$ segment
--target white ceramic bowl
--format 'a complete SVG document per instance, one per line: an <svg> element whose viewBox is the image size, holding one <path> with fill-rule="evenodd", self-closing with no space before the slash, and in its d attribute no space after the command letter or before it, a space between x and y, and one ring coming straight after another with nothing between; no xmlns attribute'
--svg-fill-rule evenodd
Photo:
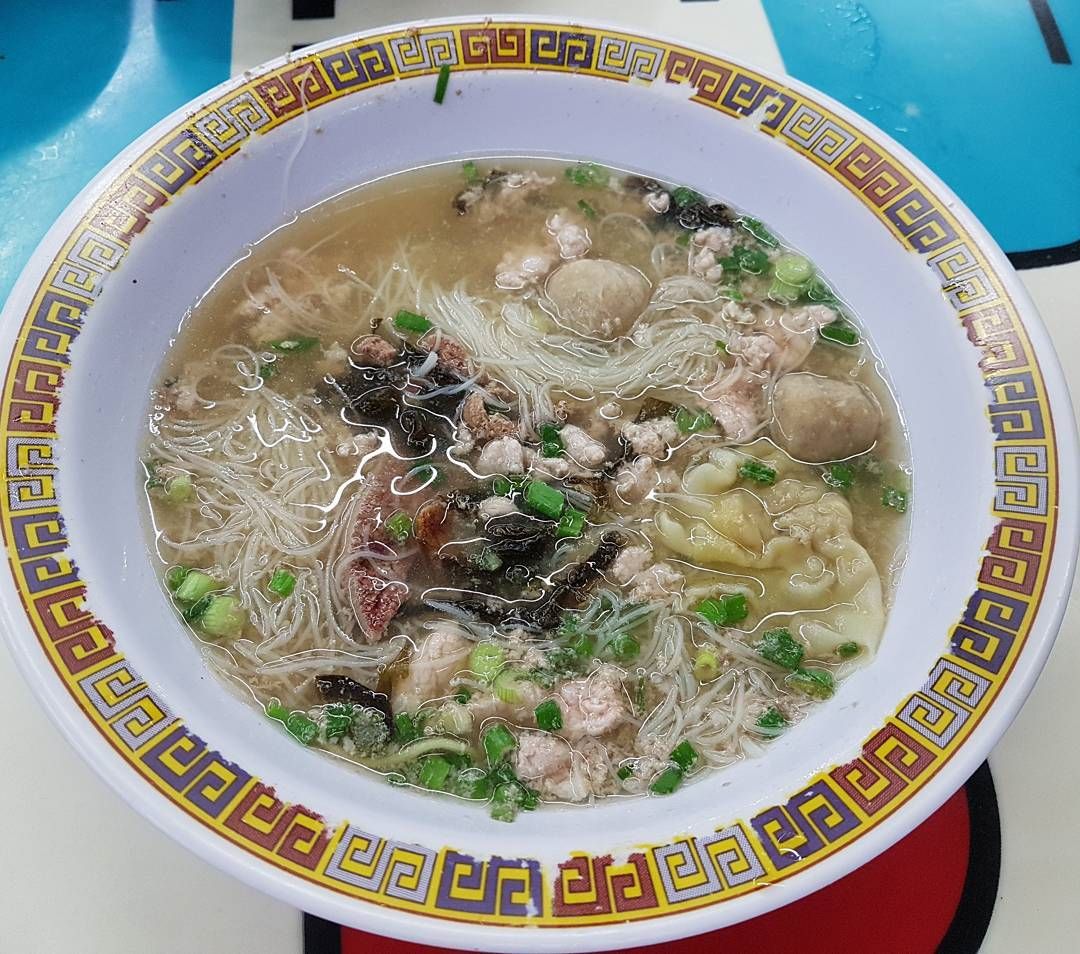
<svg viewBox="0 0 1080 954"><path fill-rule="evenodd" d="M1068 395L1044 329L1002 253L944 185L903 149L838 104L794 81L762 74L721 57L609 28L501 20L398 27L329 42L230 81L161 122L113 161L65 212L30 261L3 313L7 481L0 512L12 572L0 574L0 602L10 645L26 677L67 737L131 805L210 862L298 907L371 931L460 948L546 951L624 947L717 928L786 903L843 875L904 835L965 781L1012 719L1043 664L1064 610L1077 542L1077 451ZM753 760L662 799L614 800L592 808L543 809L507 826L453 802L399 790L300 747L226 692L207 671L160 590L145 552L136 464L148 389L183 313L245 248L302 209L366 180L431 162L480 156L550 155L588 158L673 179L750 209L815 258L862 318L887 366L910 432L915 476L909 556L878 658L842 685L835 700ZM435 73L444 62L453 66L446 102L434 104Z"/></svg>

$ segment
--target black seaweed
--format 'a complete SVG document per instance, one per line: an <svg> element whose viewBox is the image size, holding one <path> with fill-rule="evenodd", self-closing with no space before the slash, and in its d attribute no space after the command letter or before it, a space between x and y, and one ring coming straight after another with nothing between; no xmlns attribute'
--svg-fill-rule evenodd
<svg viewBox="0 0 1080 954"><path fill-rule="evenodd" d="M327 702L346 702L377 710L382 714L388 727L393 728L393 718L389 696L385 693L370 689L346 675L340 674L315 676L316 686L322 698Z"/></svg>

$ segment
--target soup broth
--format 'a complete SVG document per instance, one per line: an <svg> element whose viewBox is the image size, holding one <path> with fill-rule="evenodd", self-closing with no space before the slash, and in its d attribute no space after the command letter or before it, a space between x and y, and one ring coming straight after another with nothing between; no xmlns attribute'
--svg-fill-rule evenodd
<svg viewBox="0 0 1080 954"><path fill-rule="evenodd" d="M152 394L142 476L164 586L210 666L300 742L387 776L390 781L481 802L501 821L546 802L587 803L604 796L665 795L714 770L755 755L832 696L839 682L875 655L902 557L911 474L899 411L855 315L812 262L747 213L678 186L593 165L515 159L436 166L371 183L306 212L246 252L185 318Z"/></svg>

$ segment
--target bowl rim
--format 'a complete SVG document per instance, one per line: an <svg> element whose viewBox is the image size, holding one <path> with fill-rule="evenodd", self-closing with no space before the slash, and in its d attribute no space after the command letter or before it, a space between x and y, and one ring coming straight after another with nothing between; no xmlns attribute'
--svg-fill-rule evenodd
<svg viewBox="0 0 1080 954"><path fill-rule="evenodd" d="M400 938L498 950L513 948L522 940L532 950L561 950L571 943L583 951L667 939L707 931L730 921L717 917L731 903L668 911L648 922L609 923L527 932L508 927L420 917L374 903L358 904L358 899L283 873L205 825L176 811L174 802L153 792L126 761L113 757L93 722L82 713L36 643L25 638L27 621L6 589L13 581L6 579L0 610L6 639L19 668L65 737L72 741L99 775L159 828L209 862L284 901L333 919ZM1056 441L1057 472L1078 470L1076 428L1067 384L1045 327L1010 263L975 217L925 165L874 125L808 85L774 71L745 67L739 58L698 49L660 35L576 18L512 14L437 18L386 25L336 37L273 60L226 81L179 108L147 130L104 167L66 208L28 259L4 307L4 333L27 317L38 286L65 239L110 184L150 147L220 97L281 68L309 61L319 54L356 41L418 29L421 35L438 28L478 24L485 28L546 26L633 38L740 67L829 111L879 146L941 200L989 263L1033 348L1032 364L1045 386L1049 443ZM1053 559L1055 590L1045 589L1034 609L1034 619L1002 691L976 721L980 730L964 738L931 778L906 799L904 809L877 822L853 842L801 870L787 882L782 903L793 901L839 878L884 850L926 818L973 772L1020 709L1045 662L1066 609L1080 535L1080 514L1074 482L1058 481L1055 531L1046 554ZM771 892L755 891L739 899L740 920L773 908ZM5 360L9 378L15 355Z"/></svg>

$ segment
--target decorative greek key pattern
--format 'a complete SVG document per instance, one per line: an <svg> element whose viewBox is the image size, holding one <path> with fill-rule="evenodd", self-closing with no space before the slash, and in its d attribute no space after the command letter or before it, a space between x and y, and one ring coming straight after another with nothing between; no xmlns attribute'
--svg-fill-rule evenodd
<svg viewBox="0 0 1080 954"><path fill-rule="evenodd" d="M539 862L529 859L504 859L496 856L487 861L480 861L454 851L446 851L443 856L442 870L437 891L436 906L447 910L491 917L522 917L542 910L543 896L542 881Z"/></svg>
<svg viewBox="0 0 1080 954"><path fill-rule="evenodd" d="M257 857L320 885L378 904L477 923L555 926L625 921L716 903L793 875L871 829L913 794L955 753L1002 687L1034 621L1054 547L1058 474L1047 391L1023 324L992 262L931 189L884 147L812 98L719 57L619 31L487 20L358 37L242 79L164 134L110 184L58 251L26 311L3 389L6 493L0 496L0 513L13 579L41 647L72 696L103 736L157 791L217 833ZM352 824L329 825L315 811L287 801L191 731L116 648L114 633L88 608L86 588L68 552L68 531L56 493L55 422L73 345L129 249L174 197L199 183L253 138L332 100L396 81L427 81L443 65L462 71L524 69L565 73L578 78L687 84L695 104L722 117L755 116L758 131L794 150L855 195L889 232L931 269L979 358L995 442L994 527L969 600L926 681L866 743L853 761L823 771L783 803L713 832L644 848L624 858L575 854L551 870L530 858L475 858L456 850L393 841Z"/></svg>
<svg viewBox="0 0 1080 954"><path fill-rule="evenodd" d="M765 876L766 871L745 830L739 825L734 825L704 837L684 839L653 849L653 855L659 872L664 893L670 905L721 894L733 888L752 883Z"/></svg>
<svg viewBox="0 0 1080 954"><path fill-rule="evenodd" d="M825 850L827 846L856 827L859 820L833 787L822 778L794 796L784 806L775 806L760 813L750 821L773 866L779 870L804 861Z"/></svg>
<svg viewBox="0 0 1080 954"><path fill-rule="evenodd" d="M1000 445L995 450L995 473L996 477L995 510L1004 513L1015 513L1042 516L1048 515L1049 480L1047 449L1044 445Z"/></svg>
<svg viewBox="0 0 1080 954"><path fill-rule="evenodd" d="M352 826L347 826L338 841L325 872L332 879L376 895L382 893L423 906L428 900L437 858L435 852L417 845L386 840Z"/></svg>

